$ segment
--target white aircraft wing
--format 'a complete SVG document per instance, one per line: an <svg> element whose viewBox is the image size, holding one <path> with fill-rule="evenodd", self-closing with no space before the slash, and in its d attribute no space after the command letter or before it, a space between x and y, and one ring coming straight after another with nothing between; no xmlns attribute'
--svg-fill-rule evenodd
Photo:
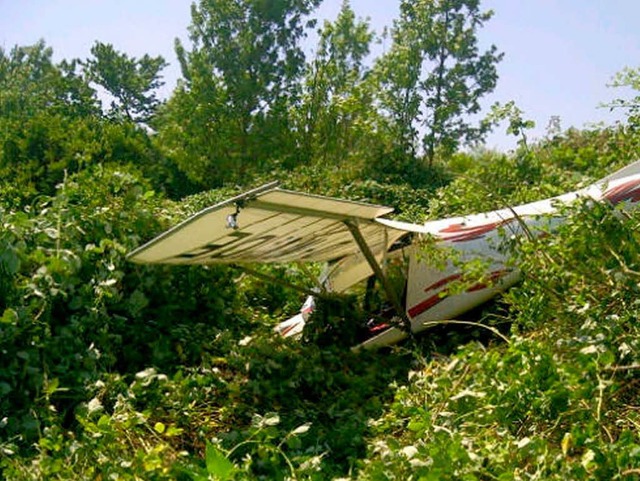
<svg viewBox="0 0 640 481"><path fill-rule="evenodd" d="M319 262L335 260L361 252L345 222L355 223L373 254L380 257L394 241L406 233L377 223L374 219L391 212L392 208L289 191L277 188L275 184L269 184L203 210L129 254L129 259L138 263L187 264L242 263L260 262L265 263L301 261Z"/></svg>

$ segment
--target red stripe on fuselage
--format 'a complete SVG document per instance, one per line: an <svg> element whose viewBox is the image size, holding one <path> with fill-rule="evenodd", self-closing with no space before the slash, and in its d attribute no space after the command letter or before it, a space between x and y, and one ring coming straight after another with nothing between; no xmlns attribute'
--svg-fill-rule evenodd
<svg viewBox="0 0 640 481"><path fill-rule="evenodd" d="M437 294L432 296L413 307L408 310L409 317L415 317L438 304L440 302L446 298L441 296Z"/></svg>
<svg viewBox="0 0 640 481"><path fill-rule="evenodd" d="M442 229L438 232L441 239L446 241L455 242L463 242L483 238L488 233L503 225L512 221L514 219L507 219L482 225L472 226L467 226L463 223L454 224Z"/></svg>
<svg viewBox="0 0 640 481"><path fill-rule="evenodd" d="M447 277L443 278L429 286L424 289L424 292L426 292L442 287L447 284L458 279L463 275L459 273L458 274L454 274Z"/></svg>
<svg viewBox="0 0 640 481"><path fill-rule="evenodd" d="M489 287L499 279L504 276L511 272L511 271L507 269L504 269L491 272L488 279L486 283L482 282L476 284L469 288L467 292L473 292L481 290Z"/></svg>
<svg viewBox="0 0 640 481"><path fill-rule="evenodd" d="M607 190L603 195L603 197L610 201L614 205L620 202L625 201L638 202L640 199L640 179L635 179L626 182L613 188Z"/></svg>
<svg viewBox="0 0 640 481"><path fill-rule="evenodd" d="M446 299L446 295L441 296L439 292L412 307L407 311L410 317L415 317L435 306L445 299ZM509 269L502 269L500 270L492 271L489 275L487 282L477 283L473 285L466 291L467 293L479 291L487 288L498 280L511 272ZM454 274L438 281L425 289L425 293L438 287L442 287L447 284L461 277L461 274Z"/></svg>
<svg viewBox="0 0 640 481"><path fill-rule="evenodd" d="M298 323L285 327L280 333L281 336L286 337L286 335L296 327L298 326Z"/></svg>

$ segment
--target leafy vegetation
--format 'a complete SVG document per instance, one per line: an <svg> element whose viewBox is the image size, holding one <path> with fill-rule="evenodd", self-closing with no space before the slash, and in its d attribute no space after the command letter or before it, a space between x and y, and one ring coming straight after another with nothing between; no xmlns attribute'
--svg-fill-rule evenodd
<svg viewBox="0 0 640 481"><path fill-rule="evenodd" d="M417 0L401 1L400 16L391 30L392 45L389 52L377 62L377 72L384 87L381 101L385 109L389 112L395 135L402 140L405 149L415 152L419 135L429 166L433 163L437 153L448 156L455 152L463 141L474 142L483 138L483 128L475 127L466 119L480 110L479 98L494 90L497 80L496 64L503 58L494 44L485 52L479 53L477 30L492 17L492 11L482 12L478 0L427 1Z"/></svg>
<svg viewBox="0 0 640 481"><path fill-rule="evenodd" d="M162 57L152 58L147 55L138 60L117 52L112 45L96 42L91 51L93 57L85 63L88 78L99 86L105 89L113 98L108 114L116 118L123 117L130 121L145 122L151 119L159 103L154 91L163 85L158 72L168 65Z"/></svg>
<svg viewBox="0 0 640 481"><path fill-rule="evenodd" d="M316 57L305 60L298 43L313 23L315 1L266 2L219 0L194 4L190 52L178 44L184 78L167 102L159 105L154 91L161 83L162 58L132 58L108 45L96 43L90 59L54 63L45 42L0 53L0 468L6 479L300 479L425 480L636 479L640 471L638 376L640 369L638 278L640 274L640 213L625 214L609 205L577 205L566 210L567 221L550 236L521 240L512 247L524 280L494 304L474 314L489 330L462 324L436 325L417 340L380 352L352 352L349 348L362 315L353 297L320 304L300 343L275 337L272 326L300 307L299 294L226 267L195 268L133 265L125 254L186 217L247 187L280 178L287 188L396 206L398 218L413 221L498 208L556 195L589 183L636 159L640 142L638 98L613 102L628 113L628 121L609 127L549 132L547 138L534 142L525 135L531 125L513 103L497 107L480 127L457 123L457 114L474 111L479 96L495 86L496 49L477 53L477 27L489 19L476 2L402 2L402 18L395 24L389 56L373 61L367 57L376 35L345 1L337 19L321 26ZM465 129L470 139L503 119L520 141L517 151L507 154L483 150L461 151L453 140ZM435 57L445 66L407 87L397 76L403 58L417 68ZM264 267L272 275L309 286L309 273L296 266ZM440 118L417 146L418 103ZM463 77L447 59L457 59L469 75L479 75L485 89L465 96ZM626 69L613 83L638 89L638 70ZM415 35L437 30L447 42L438 46L419 42ZM404 87L414 100L403 107L388 103ZM100 86L114 95L112 107L103 107L95 90ZM448 95L469 101L446 107Z"/></svg>

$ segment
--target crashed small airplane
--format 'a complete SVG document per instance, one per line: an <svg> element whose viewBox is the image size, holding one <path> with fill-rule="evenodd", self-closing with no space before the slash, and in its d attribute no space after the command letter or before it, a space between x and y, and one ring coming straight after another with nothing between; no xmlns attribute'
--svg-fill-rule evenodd
<svg viewBox="0 0 640 481"><path fill-rule="evenodd" d="M246 267L253 263L322 262L327 266L317 288L309 294L300 312L277 326L276 330L286 337L300 335L314 306L314 299L326 292L343 292L373 276L380 282L391 308L386 322L373 322L369 327L370 335L359 347L370 348L393 344L413 333L420 332L435 321L452 319L484 303L516 283L521 274L509 261L508 251L500 248L505 232L510 236L545 232L562 220L558 213L559 207L583 198L627 206L640 201L640 160L586 188L556 197L515 207L484 213L414 224L384 218L394 210L388 207L300 193L281 189L273 182L203 210L130 253L128 258L135 263L180 265L225 263ZM463 276L459 262L446 261L441 265L430 265L422 253L424 238L431 239L435 248L452 250L462 262L480 259L488 269L482 280L465 286L462 292L449 288ZM390 279L388 266L400 258L402 288Z"/></svg>

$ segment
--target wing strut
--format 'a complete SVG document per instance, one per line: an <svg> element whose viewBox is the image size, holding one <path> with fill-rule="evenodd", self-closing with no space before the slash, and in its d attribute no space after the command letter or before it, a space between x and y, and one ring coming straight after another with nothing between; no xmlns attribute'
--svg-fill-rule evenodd
<svg viewBox="0 0 640 481"><path fill-rule="evenodd" d="M351 233L355 241L378 279L380 280L389 300L393 305L395 310L402 320L402 328L410 335L412 331L411 328L411 322L396 293L374 256L357 226L355 222L351 220L345 220L344 223Z"/></svg>

